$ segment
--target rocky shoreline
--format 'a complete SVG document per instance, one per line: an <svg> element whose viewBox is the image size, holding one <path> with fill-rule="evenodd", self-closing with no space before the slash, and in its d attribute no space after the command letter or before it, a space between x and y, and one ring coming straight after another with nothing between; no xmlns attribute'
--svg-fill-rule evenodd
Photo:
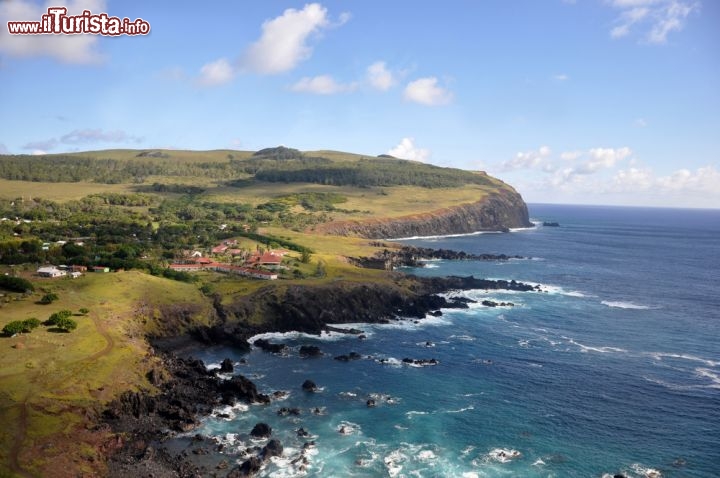
<svg viewBox="0 0 720 478"><path fill-rule="evenodd" d="M269 404L276 397L259 393L254 383L241 375L228 376L233 370L233 363L226 359L219 369L208 371L202 361L178 356L185 347L223 344L250 350L249 338L258 333L296 331L314 334L329 330L351 333L355 331L327 325L363 322L375 323L403 319L421 319L428 315L441 315L444 308L467 308L470 300L461 297L449 298L438 294L454 290L484 289L493 290L537 291L540 287L513 281L477 279L473 277L452 277L421 278L400 275L396 279L401 287L373 284L338 284L328 287L289 287L283 294L260 291L243 302L216 307L221 322L211 327L198 328L189 336L152 342L165 367L150 370L147 380L160 391L154 395L144 392L127 392L109 404L101 419L117 436L115 451L108 461L109 476L185 477L206 476L231 477L252 476L269 457L282 452L282 444L273 439L263 447L246 450L242 464L233 467L217 453L223 445L197 435L186 449L178 450L169 449L164 442L180 433L190 433L199 423L199 419L210 414L217 407L236 403ZM266 321L262 327L245 325L249 312L266 314ZM254 344L271 352L282 352L283 345L266 342ZM434 365L432 360L406 358L408 364L418 366ZM319 352L308 347L306 353L310 356ZM337 357L350 360L355 357Z"/></svg>

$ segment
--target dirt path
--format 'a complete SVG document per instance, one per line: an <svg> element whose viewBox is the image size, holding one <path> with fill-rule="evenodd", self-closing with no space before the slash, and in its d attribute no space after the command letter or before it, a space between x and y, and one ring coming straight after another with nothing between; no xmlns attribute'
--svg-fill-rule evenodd
<svg viewBox="0 0 720 478"><path fill-rule="evenodd" d="M9 451L9 464L10 470L15 474L27 478L32 478L32 475L27 472L20 464L19 456L24 444L27 433L28 421L28 396L18 405L20 412L17 425L17 432L14 437L14 441ZM101 320L94 316L92 319L97 331L105 340L106 344L103 349L85 358L81 359L76 362L93 361L109 354L113 349L115 345L115 340L109 333L105 325Z"/></svg>
<svg viewBox="0 0 720 478"><path fill-rule="evenodd" d="M15 440L9 452L9 465L12 472L22 477L31 478L32 476L23 469L19 462L19 456L27 431L27 423L28 409L27 398L17 406L20 408L20 413L18 421L17 433L15 436Z"/></svg>

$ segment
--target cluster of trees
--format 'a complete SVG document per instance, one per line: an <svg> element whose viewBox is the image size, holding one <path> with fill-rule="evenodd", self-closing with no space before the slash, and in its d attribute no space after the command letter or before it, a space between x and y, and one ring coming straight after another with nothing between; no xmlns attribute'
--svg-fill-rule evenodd
<svg viewBox="0 0 720 478"><path fill-rule="evenodd" d="M165 157L120 160L115 159L92 158L85 156L69 155L0 155L0 177L5 179L41 182L78 182L83 181L109 184L132 183L143 183L148 176L175 176L225 178L236 172L236 166L227 162L207 162L201 163L176 161Z"/></svg>
<svg viewBox="0 0 720 478"><path fill-rule="evenodd" d="M3 275L0 275L0 288L14 292L25 293L29 291L34 291L34 287L31 282L23 278Z"/></svg>
<svg viewBox="0 0 720 478"><path fill-rule="evenodd" d="M36 318L31 318L20 321L18 320L9 322L3 327L2 332L5 336L11 336L22 333L29 333L41 325L52 327L61 331L68 332L76 329L78 325L76 321L72 319L73 313L69 310L62 310L52 313L44 323ZM86 315L90 310L84 308L79 310L82 315Z"/></svg>
<svg viewBox="0 0 720 478"><path fill-rule="evenodd" d="M7 336L12 336L21 333L30 333L34 329L40 326L41 322L35 318L31 318L21 321L12 321L5 325L2 330L3 334Z"/></svg>
<svg viewBox="0 0 720 478"><path fill-rule="evenodd" d="M465 184L492 185L492 180L484 174L477 174L453 168L444 168L427 164L415 163L389 158L373 158L350 163L335 163L311 166L300 163L277 162L271 167L266 167L255 172L255 179L271 182L302 182L341 186L347 185L359 187L384 187L406 185L428 188L453 187Z"/></svg>

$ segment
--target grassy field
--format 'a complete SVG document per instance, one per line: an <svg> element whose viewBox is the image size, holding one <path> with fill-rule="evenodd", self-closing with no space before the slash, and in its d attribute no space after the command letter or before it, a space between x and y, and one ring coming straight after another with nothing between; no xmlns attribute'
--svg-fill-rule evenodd
<svg viewBox="0 0 720 478"><path fill-rule="evenodd" d="M9 338L0 336L0 424L0 469L23 476L65 476L60 470L80 472L95 476L102 473L102 460L98 459L96 445L108 437L101 433L92 433L85 429L97 406L110 400L122 391L149 386L144 374L154 365L143 333L157 327L158 309L166 304L188 303L205 304L196 317L197 323L207 322L210 312L210 306L194 285L177 282L131 271L105 274L88 274L78 279L48 279L35 281L37 287L57 294L60 300L48 305L36 304L42 292L37 292L30 298L3 303L0 313L0 327L13 320L22 320L32 317L44 320L53 312L64 309L76 312L83 307L91 310L86 316L76 315L77 329L69 333L54 332L43 325L29 333Z"/></svg>

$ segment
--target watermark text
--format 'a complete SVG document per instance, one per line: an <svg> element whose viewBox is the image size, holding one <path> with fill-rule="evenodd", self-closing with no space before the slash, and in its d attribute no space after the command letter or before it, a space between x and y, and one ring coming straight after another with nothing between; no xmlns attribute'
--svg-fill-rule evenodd
<svg viewBox="0 0 720 478"><path fill-rule="evenodd" d="M81 34L92 34L109 36L132 35L147 35L150 31L150 23L140 18L133 20L111 16L106 13L94 14L85 9L81 15L67 15L67 7L49 7L46 14L43 14L40 21L7 21L8 33L15 35L27 35L60 34L66 35Z"/></svg>

